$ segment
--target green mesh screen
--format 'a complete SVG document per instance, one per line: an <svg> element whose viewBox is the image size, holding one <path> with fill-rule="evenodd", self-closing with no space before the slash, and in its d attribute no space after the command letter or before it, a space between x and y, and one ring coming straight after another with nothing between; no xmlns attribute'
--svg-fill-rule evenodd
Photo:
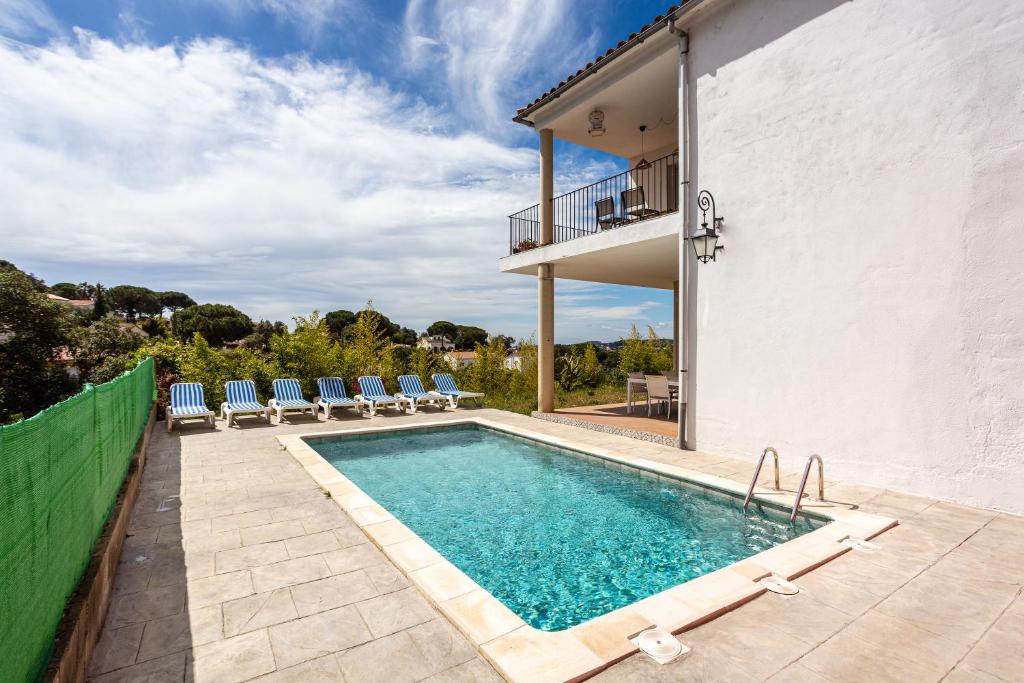
<svg viewBox="0 0 1024 683"><path fill-rule="evenodd" d="M135 446L144 429L156 391L152 358L116 379L103 385L89 385L80 393L21 422L0 427L0 681L31 681L39 678L47 665L57 627L68 599L88 565L94 545L108 517L127 472Z"/></svg>

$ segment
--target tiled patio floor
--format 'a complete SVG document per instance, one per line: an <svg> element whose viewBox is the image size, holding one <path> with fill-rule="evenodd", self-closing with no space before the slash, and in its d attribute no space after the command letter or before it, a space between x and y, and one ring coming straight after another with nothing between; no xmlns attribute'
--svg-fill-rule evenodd
<svg viewBox="0 0 1024 683"><path fill-rule="evenodd" d="M274 436L440 419L436 410L415 415L313 422L309 417L270 427L253 421L238 429L187 427L168 436L158 423L117 579L116 592L90 672L95 681L418 681L495 681L497 674L367 539L276 442ZM790 599L768 594L680 637L694 650L685 658L664 667L636 654L593 678L598 681L747 681L856 681L1021 680L1024 667L1024 519L848 484L831 483L826 497L899 518L902 525L876 539L883 549L873 554L849 553L795 581L804 591ZM474 414L576 439L581 444L616 444L649 458L744 481L750 477L752 463L674 449L496 411L445 412L445 420Z"/></svg>
<svg viewBox="0 0 1024 683"><path fill-rule="evenodd" d="M678 436L678 427L676 413L672 412L672 419L666 419L664 415L654 412L652 417L647 417L647 407L645 402L639 402L634 405L632 413L626 414L626 404L614 404L556 409L554 414L619 429L647 432L674 438Z"/></svg>

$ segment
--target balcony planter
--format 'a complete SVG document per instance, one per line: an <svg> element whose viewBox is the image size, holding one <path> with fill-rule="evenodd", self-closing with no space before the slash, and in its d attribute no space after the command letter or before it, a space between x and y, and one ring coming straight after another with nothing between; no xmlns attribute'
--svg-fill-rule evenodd
<svg viewBox="0 0 1024 683"><path fill-rule="evenodd" d="M529 239L525 239L516 244L511 253L518 253L533 249L539 246L536 241Z"/></svg>

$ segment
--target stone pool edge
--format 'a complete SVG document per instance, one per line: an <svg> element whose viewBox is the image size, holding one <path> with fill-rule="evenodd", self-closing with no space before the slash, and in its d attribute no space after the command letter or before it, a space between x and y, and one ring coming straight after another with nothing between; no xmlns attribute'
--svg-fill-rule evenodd
<svg viewBox="0 0 1024 683"><path fill-rule="evenodd" d="M895 519L857 511L827 502L807 501L802 506L809 514L831 520L822 527L746 559L559 632L545 632L531 626L447 560L317 453L306 441L375 433L466 425L477 425L533 440L603 462L604 466L630 470L741 497L747 492L740 483L717 476L547 434L488 418L468 417L463 419L349 429L341 431L277 436L277 440L368 537L453 624L504 677L511 681L580 681L637 652L632 636L654 625L678 633L707 622L766 592L757 581L773 573L793 579L850 550L842 541L849 537L872 538L898 524ZM757 488L754 502L791 511L790 493Z"/></svg>

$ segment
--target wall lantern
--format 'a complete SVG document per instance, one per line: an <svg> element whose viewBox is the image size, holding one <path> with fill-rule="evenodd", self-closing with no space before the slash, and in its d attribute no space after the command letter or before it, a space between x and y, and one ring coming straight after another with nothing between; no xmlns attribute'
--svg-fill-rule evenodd
<svg viewBox="0 0 1024 683"><path fill-rule="evenodd" d="M702 213L701 228L695 232L690 238L697 259L702 263L706 263L712 260L716 260L716 251L725 248L717 243L722 225L723 217L716 215L715 201L710 192L703 190L697 196L697 204ZM712 223L709 227L707 215L709 208L712 215Z"/></svg>
<svg viewBox="0 0 1024 683"><path fill-rule="evenodd" d="M589 115L589 119L590 127L588 132L590 136L595 137L603 136L606 132L604 125L604 113L600 110L594 110Z"/></svg>

